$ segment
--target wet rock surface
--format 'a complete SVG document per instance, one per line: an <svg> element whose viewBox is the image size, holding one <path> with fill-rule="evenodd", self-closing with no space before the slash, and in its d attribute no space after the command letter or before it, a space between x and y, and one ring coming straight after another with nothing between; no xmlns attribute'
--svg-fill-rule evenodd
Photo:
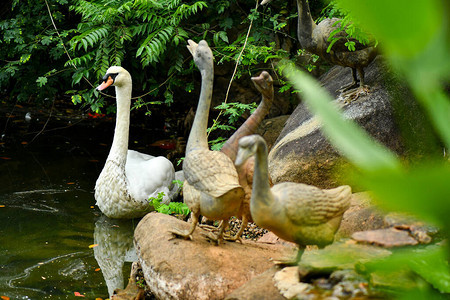
<svg viewBox="0 0 450 300"><path fill-rule="evenodd" d="M391 213L385 216L384 221L386 225L392 227L402 230L407 230L413 238L414 237L420 244L427 244L433 241L433 238L431 238L439 233L439 229L435 226L425 223L409 215L397 213Z"/></svg>
<svg viewBox="0 0 450 300"><path fill-rule="evenodd" d="M434 241L432 237L439 233L439 228L418 220L410 215L397 213L391 213L385 216L379 215L378 222L368 219L367 222L373 225L377 223L380 225L379 228L374 227L359 231L357 230L350 235L352 239L360 243L371 244L386 248L407 246L411 246L421 244L428 244ZM380 218L382 218L383 225L380 224Z"/></svg>
<svg viewBox="0 0 450 300"><path fill-rule="evenodd" d="M226 297L226 299L309 299L313 300L324 299L370 299L379 297L383 300L383 295L376 291L371 289L369 285L369 278L358 273L355 269L356 265L370 260L388 257L392 252L378 247L363 245L359 245L351 241L335 243L322 250L317 249L306 251L299 266L287 267L275 266L245 284Z"/></svg>
<svg viewBox="0 0 450 300"><path fill-rule="evenodd" d="M391 251L382 248L359 244L349 239L348 241L336 242L322 249L313 250L305 252L299 265L300 268L308 271L313 270L316 272L330 272L341 269L354 269L356 264L363 262L386 257L391 255Z"/></svg>

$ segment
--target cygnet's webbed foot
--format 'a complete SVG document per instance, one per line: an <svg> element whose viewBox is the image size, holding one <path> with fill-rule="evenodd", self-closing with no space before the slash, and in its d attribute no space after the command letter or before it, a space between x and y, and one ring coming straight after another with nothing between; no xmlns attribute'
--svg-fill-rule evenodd
<svg viewBox="0 0 450 300"><path fill-rule="evenodd" d="M231 236L226 234L224 234L224 240L232 242L237 242L237 241L241 243L242 244L243 242L241 237L236 234L235 236Z"/></svg>
<svg viewBox="0 0 450 300"><path fill-rule="evenodd" d="M199 227L206 231L212 232L219 231L219 227L217 227L213 225L203 224L199 224L198 227Z"/></svg>
<svg viewBox="0 0 450 300"><path fill-rule="evenodd" d="M347 92L341 94L340 97L346 104L351 103L351 102L356 100L360 97L369 94L370 90L370 87L366 85L362 85L355 89L347 91Z"/></svg>
<svg viewBox="0 0 450 300"><path fill-rule="evenodd" d="M343 86L337 90L337 92L342 93L343 93L356 88L359 87L360 83L359 85L359 80L355 80L357 81L352 81L350 84Z"/></svg>
<svg viewBox="0 0 450 300"><path fill-rule="evenodd" d="M189 230L185 231L180 230L176 228L171 230L168 230L176 237L174 238L183 237L181 238L192 240L192 235L197 225L198 221L198 217L199 217L198 213L194 213L194 211L191 216L192 220L191 221L191 226Z"/></svg>
<svg viewBox="0 0 450 300"><path fill-rule="evenodd" d="M220 245L223 241L223 235L215 234L214 233L210 231L211 232L203 233L203 234L208 240L216 244L216 245Z"/></svg>
<svg viewBox="0 0 450 300"><path fill-rule="evenodd" d="M182 231L177 229L173 229L168 231L174 235L174 238L182 238L191 240L193 239L190 231Z"/></svg>
<svg viewBox="0 0 450 300"><path fill-rule="evenodd" d="M299 263L304 252L304 249L302 248L303 249L299 249L295 258L289 258L277 260L272 261L275 262L273 263L279 266L297 266Z"/></svg>
<svg viewBox="0 0 450 300"><path fill-rule="evenodd" d="M245 215L244 214L242 218L242 222L241 226L238 231L234 236L224 236L224 238L225 240L234 242L239 241L242 245L243 243L241 237L244 231L248 224L248 217Z"/></svg>
<svg viewBox="0 0 450 300"><path fill-rule="evenodd" d="M226 225L225 220L223 220L219 226L219 228L218 226L219 232L216 234L214 234L212 230L204 234L208 240L212 241L213 242L217 244L215 245L219 245L223 242L224 238L224 233Z"/></svg>
<svg viewBox="0 0 450 300"><path fill-rule="evenodd" d="M287 259L274 260L273 263L281 267L293 266L297 266L298 264L298 263L293 257L292 259L286 258Z"/></svg>

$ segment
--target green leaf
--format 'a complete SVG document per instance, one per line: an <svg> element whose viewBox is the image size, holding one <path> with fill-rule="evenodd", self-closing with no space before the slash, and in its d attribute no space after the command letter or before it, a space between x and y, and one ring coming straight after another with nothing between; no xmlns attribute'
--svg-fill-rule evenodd
<svg viewBox="0 0 450 300"><path fill-rule="evenodd" d="M359 177L359 181L375 194L374 196L381 206L389 210L410 212L423 219L445 228L450 228L450 221L448 217L450 214L450 205L448 205L448 199L450 199L450 186L449 182L450 174L450 166L447 164L433 164L429 163L423 166L417 167L406 170L398 171L386 170L382 172L368 172L363 176Z"/></svg>
<svg viewBox="0 0 450 300"><path fill-rule="evenodd" d="M345 44L350 51L354 51L356 50L355 46L355 42L351 41L347 41Z"/></svg>
<svg viewBox="0 0 450 300"><path fill-rule="evenodd" d="M72 94L71 99L73 103L73 104L77 105L75 104L80 104L82 101L82 97L80 95L76 94L74 95L73 96Z"/></svg>
<svg viewBox="0 0 450 300"><path fill-rule="evenodd" d="M37 82L39 87L43 87L47 82L48 81L47 77L37 77L39 78L35 81Z"/></svg>
<svg viewBox="0 0 450 300"><path fill-rule="evenodd" d="M224 31L220 31L219 34L219 36L224 42L229 43L228 37L226 32Z"/></svg>
<svg viewBox="0 0 450 300"><path fill-rule="evenodd" d="M343 37L338 37L340 38L336 38L331 41L326 51L328 53L330 52L332 47L338 40L342 38Z"/></svg>
<svg viewBox="0 0 450 300"><path fill-rule="evenodd" d="M386 0L368 1L346 0L337 0L341 7L349 11L351 16L359 21L366 30L373 33L379 40L384 49L393 55L401 55L407 57L411 57L423 50L430 41L437 33L440 28L446 9L443 5L444 1L434 0L425 1L421 0L398 0L394 1Z"/></svg>
<svg viewBox="0 0 450 300"><path fill-rule="evenodd" d="M442 293L450 293L450 276L449 265L446 256L447 246L430 245L422 249L402 249L396 250L390 257L372 261L362 264L364 272L370 273L380 271L396 272L400 270L411 270L423 278Z"/></svg>

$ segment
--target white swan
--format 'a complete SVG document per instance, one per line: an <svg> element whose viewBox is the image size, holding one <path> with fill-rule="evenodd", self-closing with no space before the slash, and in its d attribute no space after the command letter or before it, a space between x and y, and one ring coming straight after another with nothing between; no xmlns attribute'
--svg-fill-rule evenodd
<svg viewBox="0 0 450 300"><path fill-rule="evenodd" d="M149 197L156 197L160 191L165 193L163 203L169 202L173 194L169 189L172 185L175 172L173 165L167 158L161 156L155 157L128 149L132 80L128 71L118 66L113 66L108 69L101 85L96 88L101 91L109 86L115 86L117 106L116 123L113 142L104 167L96 182L94 195L98 206L105 215L111 218L132 218L141 217L153 209L148 202Z"/></svg>

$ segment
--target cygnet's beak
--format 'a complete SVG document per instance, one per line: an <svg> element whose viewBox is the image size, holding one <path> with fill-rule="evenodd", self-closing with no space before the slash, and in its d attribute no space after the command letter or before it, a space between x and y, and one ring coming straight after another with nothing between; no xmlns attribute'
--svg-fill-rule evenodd
<svg viewBox="0 0 450 300"><path fill-rule="evenodd" d="M114 79L110 76L108 76L107 79L102 82L96 89L97 90L101 91L105 89L114 83Z"/></svg>
<svg viewBox="0 0 450 300"><path fill-rule="evenodd" d="M190 38L188 41L189 46L188 44L187 47L191 54L192 55L194 56L194 54L198 46L198 44L192 40Z"/></svg>
<svg viewBox="0 0 450 300"><path fill-rule="evenodd" d="M264 76L263 78L262 72L259 76L255 77L251 77L251 79L255 86L258 90L258 91L262 92L264 90L268 88L267 81L266 83Z"/></svg>
<svg viewBox="0 0 450 300"><path fill-rule="evenodd" d="M257 90L267 98L273 98L273 81L270 75L265 71L263 71L259 76L255 77L251 77L251 79L253 83Z"/></svg>

